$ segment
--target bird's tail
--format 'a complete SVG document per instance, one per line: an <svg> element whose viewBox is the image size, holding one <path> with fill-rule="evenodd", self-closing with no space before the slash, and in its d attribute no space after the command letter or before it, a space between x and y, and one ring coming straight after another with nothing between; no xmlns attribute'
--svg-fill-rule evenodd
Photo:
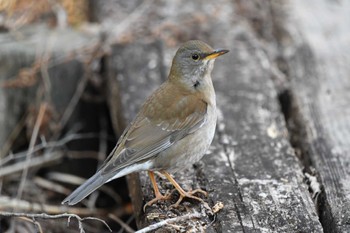
<svg viewBox="0 0 350 233"><path fill-rule="evenodd" d="M96 174L91 177L75 190L66 198L62 202L62 204L75 205L87 196L104 184L110 181L120 177L131 173L137 171L145 170L149 170L152 164L151 162L145 162L147 163L142 163L129 166L119 169L116 168L110 169L107 173L105 168L108 164L102 167L105 169L98 170ZM103 171L103 175L101 174Z"/></svg>
<svg viewBox="0 0 350 233"><path fill-rule="evenodd" d="M67 197L62 201L62 204L75 205L98 188L103 185L106 181L104 177L99 173L101 172L97 172L97 173L86 181L80 186L75 190Z"/></svg>

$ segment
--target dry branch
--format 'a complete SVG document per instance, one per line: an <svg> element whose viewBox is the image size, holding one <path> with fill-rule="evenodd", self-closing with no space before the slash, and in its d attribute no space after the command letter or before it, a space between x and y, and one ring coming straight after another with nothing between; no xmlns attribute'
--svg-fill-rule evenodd
<svg viewBox="0 0 350 233"><path fill-rule="evenodd" d="M71 133L59 140L55 141L48 142L44 142L33 147L33 149L30 153L34 153L45 149L51 149L64 146L65 145L69 142L76 140L83 139L88 139L98 137L99 135L95 133L87 133L81 134ZM4 165L5 164L12 160L17 160L21 159L26 156L29 152L28 153L28 150L20 152L14 154L10 154L4 158L0 160L0 166ZM84 156L80 156L78 157L82 157Z"/></svg>
<svg viewBox="0 0 350 233"><path fill-rule="evenodd" d="M11 198L7 196L0 196L0 211L7 211L15 208L19 211L28 212L44 212L50 214L62 214L62 212L68 212L74 214L85 216L93 215L96 216L106 216L110 212L106 209L90 209L86 208L70 207L59 205L50 205L43 203L39 203L31 202L14 198ZM115 211L115 215L120 216L124 214L124 210L120 208Z"/></svg>
<svg viewBox="0 0 350 233"><path fill-rule="evenodd" d="M185 215L172 218L161 221L144 228L137 231L134 233L146 233L157 229L167 225L172 224L179 222L196 218L196 219L200 219L202 216L201 214L197 212L198 213L190 213Z"/></svg>
<svg viewBox="0 0 350 233"><path fill-rule="evenodd" d="M117 43L121 41L123 36L125 36L127 30L129 30L131 25L133 24L143 15L149 10L153 8L152 7L154 0L146 0L141 3L131 14L123 20L116 26L111 27L111 23L106 23L102 25L105 30L107 35L107 39L106 41L109 46Z"/></svg>
<svg viewBox="0 0 350 233"><path fill-rule="evenodd" d="M42 167L47 165L50 164L59 162L64 156L66 154L61 151L57 151L38 157L32 158L28 164L27 161L25 161L17 162L17 163L3 167L1 168L0 173L0 178L13 174L17 173L22 171L24 167L30 168L37 167Z"/></svg>
<svg viewBox="0 0 350 233"><path fill-rule="evenodd" d="M27 217L18 217L18 218L27 222L29 222L33 224L34 224L35 228L36 228L37 232L42 233L43 233L42 227L41 227L40 223L35 220L36 219L31 219Z"/></svg>
<svg viewBox="0 0 350 233"><path fill-rule="evenodd" d="M18 213L6 212L0 212L0 216L7 217L11 217L28 218L33 219L33 224L38 225L35 223L35 219L56 219L67 218L68 224L69 225L71 218L75 218L78 222L80 233L84 233L85 231L82 222L86 221L87 220L93 220L98 221L102 223L107 227L110 232L112 232L112 231L108 224L103 220L98 218L92 217L86 217L82 218L79 216L75 214L70 214L66 213L54 215L50 215L45 213L37 214Z"/></svg>
<svg viewBox="0 0 350 233"><path fill-rule="evenodd" d="M48 106L47 107L47 103L42 103L39 111L38 116L35 123L34 130L33 130L29 146L28 152L24 166L17 194L17 198L20 199L22 195L24 187L27 177L29 166L32 156L31 156L38 137L39 135L39 130L41 125L46 111Z"/></svg>
<svg viewBox="0 0 350 233"><path fill-rule="evenodd" d="M110 214L107 216L116 222L128 233L134 233L135 231L128 225L126 224L128 223L123 222L119 217L113 214Z"/></svg>

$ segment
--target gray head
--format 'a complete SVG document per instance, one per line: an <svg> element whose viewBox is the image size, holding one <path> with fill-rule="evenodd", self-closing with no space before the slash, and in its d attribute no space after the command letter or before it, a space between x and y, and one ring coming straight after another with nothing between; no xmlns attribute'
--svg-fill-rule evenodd
<svg viewBox="0 0 350 233"><path fill-rule="evenodd" d="M173 60L169 78L182 81L191 85L195 85L207 76L210 76L215 58L224 54L228 52L228 50L215 50L205 43L201 41L197 40L192 40L183 44L178 50Z"/></svg>

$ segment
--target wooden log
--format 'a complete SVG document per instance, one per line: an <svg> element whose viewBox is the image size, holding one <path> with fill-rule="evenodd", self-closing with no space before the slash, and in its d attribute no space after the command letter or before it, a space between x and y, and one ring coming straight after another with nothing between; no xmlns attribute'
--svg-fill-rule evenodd
<svg viewBox="0 0 350 233"><path fill-rule="evenodd" d="M225 207L214 216L206 215L200 220L190 220L178 225L182 229L200 230L204 226L208 232L323 232L306 185L303 181L303 173L293 150L289 143L284 120L279 108L277 95L258 42L246 24L236 24L226 42L231 52L228 56L218 59L213 75L214 84L217 94L217 101L221 114L215 139L210 151L201 162L175 175L175 179L186 189L202 188L207 190L209 194L207 200L211 206L221 202ZM110 59L116 75L110 75L111 83L117 83L121 102L121 110L129 121L135 114L140 105L151 92L163 79L162 57L173 56L174 49L165 47L164 52L155 44L132 43L121 47L116 47ZM149 208L143 213L143 204L153 198L153 192L147 176L141 172L140 181L134 177L129 179L129 187L138 225L142 227L167 218L186 214L186 207L192 211L205 212L205 208L198 203L185 201L178 210L168 209L173 200L159 203ZM164 180L159 181L163 193L172 186Z"/></svg>
<svg viewBox="0 0 350 233"><path fill-rule="evenodd" d="M350 232L350 113L349 109L350 103L350 71L349 67L350 61L350 34L348 21L349 17L350 5L346 2L318 1L305 1L299 0L290 2L288 6L289 16L286 22L287 36L295 42L292 47L284 43L285 51L284 55L288 63L288 71L291 81L290 97L293 104L293 112L291 112L290 120L294 126L296 144L301 150L301 155L308 169L315 172L322 187L322 192L314 188L316 206L325 232Z"/></svg>

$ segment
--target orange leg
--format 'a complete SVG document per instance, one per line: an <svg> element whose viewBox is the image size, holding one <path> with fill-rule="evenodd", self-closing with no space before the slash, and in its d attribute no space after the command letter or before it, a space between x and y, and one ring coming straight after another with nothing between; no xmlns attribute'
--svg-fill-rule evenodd
<svg viewBox="0 0 350 233"><path fill-rule="evenodd" d="M207 206L207 204L204 200L198 197L194 196L195 193L201 193L207 196L207 192L204 191L200 189L198 189L190 191L184 191L181 187L170 174L164 171L161 173L166 176L166 177L172 184L179 193L180 195L180 197L177 202L173 205L172 206L176 208L186 196L188 198L194 199L201 202L202 203L206 204L205 206Z"/></svg>
<svg viewBox="0 0 350 233"><path fill-rule="evenodd" d="M163 195L161 194L157 185L156 180L154 174L154 172L150 171L148 171L148 174L150 178L154 191L156 197L150 201L145 204L143 208L145 212L145 208L148 206L150 206L156 202L160 200L166 200L170 198L170 195Z"/></svg>

